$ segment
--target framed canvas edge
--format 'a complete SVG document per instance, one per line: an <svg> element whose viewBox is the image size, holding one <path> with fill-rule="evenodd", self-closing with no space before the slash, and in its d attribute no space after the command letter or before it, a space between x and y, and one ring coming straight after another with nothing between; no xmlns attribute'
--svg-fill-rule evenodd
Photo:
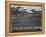
<svg viewBox="0 0 46 37"><path fill-rule="evenodd" d="M44 9L42 11L43 15L44 14L43 18L44 16L43 20L44 19L42 22L44 21L43 25L44 23L43 28L41 32L28 32L20 33L22 32L18 33L11 33L7 30L9 26L7 28L8 23L7 25L7 18L8 20L7 15L8 17L7 12L7 5L8 7L7 2L9 5L12 1L6 1L5 2L5 12L6 10L5 15L5 35L8 36L19 35L27 35L38 34L44 34L45 33L45 10L44 6L45 8L45 3L40 3L43 5L41 5ZM26 3L36 3L34 4L35 6L37 2L25 2ZM19 2L17 1L13 1L14 2ZM40 4L39 2L38 5ZM30 5L32 4L28 4ZM22 2L21 1L21 3L22 3ZM24 2L23 2L23 3L24 3ZM43 12L44 12L44 13L43 13Z"/></svg>

